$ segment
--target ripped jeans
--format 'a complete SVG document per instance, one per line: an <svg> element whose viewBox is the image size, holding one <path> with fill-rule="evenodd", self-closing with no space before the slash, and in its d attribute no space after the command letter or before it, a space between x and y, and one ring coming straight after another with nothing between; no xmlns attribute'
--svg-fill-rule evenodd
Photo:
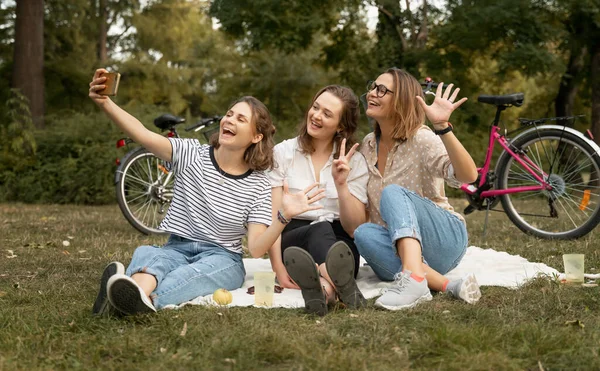
<svg viewBox="0 0 600 371"><path fill-rule="evenodd" d="M195 241L172 235L164 247L148 246L141 246L136 249L125 273L129 276L138 273L145 273L153 275L157 281L157 286L150 296L156 308L160 309L167 305L177 305L200 296L211 294L218 288L233 290L241 287L245 277L245 270L241 254L231 252L213 243L202 241Z"/></svg>
<svg viewBox="0 0 600 371"><path fill-rule="evenodd" d="M361 224L354 232L354 237L358 250L381 280L390 281L394 279L394 275L402 270L402 262L397 253L396 241L403 238L410 237L417 239L421 245L423 260L433 269L443 275L456 267L465 254L468 241L466 226L457 216L441 208L430 200L422 197L415 193L397 185L389 185L383 189L380 205L381 215L388 228L372 223Z"/></svg>

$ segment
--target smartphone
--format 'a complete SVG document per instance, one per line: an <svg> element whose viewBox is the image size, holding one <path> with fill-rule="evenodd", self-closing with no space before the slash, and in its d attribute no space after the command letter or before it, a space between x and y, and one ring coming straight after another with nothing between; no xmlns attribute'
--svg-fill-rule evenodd
<svg viewBox="0 0 600 371"><path fill-rule="evenodd" d="M112 96L116 96L117 94L119 84L120 80L120 74L116 72L110 72L105 74L100 75L108 79L103 83L106 85L105 89L97 92L101 95Z"/></svg>

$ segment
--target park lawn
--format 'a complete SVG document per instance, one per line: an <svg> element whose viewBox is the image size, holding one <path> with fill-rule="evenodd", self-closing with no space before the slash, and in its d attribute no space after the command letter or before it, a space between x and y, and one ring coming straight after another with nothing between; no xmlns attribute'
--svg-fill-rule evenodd
<svg viewBox="0 0 600 371"><path fill-rule="evenodd" d="M600 369L600 287L587 288L563 284L549 279L539 279L517 290L489 287L482 287L483 298L475 305L468 305L444 295L435 295L433 301L408 311L388 312L373 309L371 300L368 308L356 311L335 308L324 319L306 315L302 310L280 309L186 307L181 310L123 319L91 317L90 309L97 292L99 276L107 262L118 260L127 265L136 245L164 243L165 236L142 236L126 223L117 206L74 206L2 204L0 210L0 370L25 369L225 369L296 370L347 369L537 370ZM598 230L577 241L546 241L527 236L514 227L502 213L491 213L486 241L482 240L484 213L475 213L467 217L472 245L508 251L562 270L562 254L570 252L586 253L586 272L600 271L600 242ZM452 200L460 211L464 200Z"/></svg>

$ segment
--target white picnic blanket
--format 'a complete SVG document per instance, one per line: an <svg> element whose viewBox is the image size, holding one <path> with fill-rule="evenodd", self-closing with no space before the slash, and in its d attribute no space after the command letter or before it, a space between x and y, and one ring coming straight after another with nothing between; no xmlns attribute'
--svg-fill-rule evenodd
<svg viewBox="0 0 600 371"><path fill-rule="evenodd" d="M515 289L529 280L539 275L562 275L559 271L542 263L529 262L523 257L489 249L484 249L474 246L470 246L459 265L445 276L451 280L458 279L468 273L474 273L480 286L500 286ZM247 294L248 287L254 286L254 272L263 271L271 271L271 265L269 259L244 259L246 274L245 282L242 288L232 291L233 301L227 306L254 306L254 295ZM367 299L379 296L392 283L380 281L361 257L361 265L357 279L358 287ZM273 307L298 308L304 308L304 302L300 290L284 289L282 293L274 294ZM187 305L215 305L211 295L197 298L177 306L168 306L167 308L177 308Z"/></svg>

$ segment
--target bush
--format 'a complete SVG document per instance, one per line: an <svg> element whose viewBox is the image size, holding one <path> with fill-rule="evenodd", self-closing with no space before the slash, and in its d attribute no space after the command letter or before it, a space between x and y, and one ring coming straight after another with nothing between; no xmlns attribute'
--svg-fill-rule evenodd
<svg viewBox="0 0 600 371"><path fill-rule="evenodd" d="M115 149L115 141L125 135L102 113L86 114L74 114L46 117L47 128L33 132L38 148L34 156L27 159L1 158L0 169L0 200L33 203L51 203L106 204L115 202L114 177L116 167L115 159L124 155L124 151ZM137 109L133 114L150 127L153 118L159 114L156 107Z"/></svg>
<svg viewBox="0 0 600 371"><path fill-rule="evenodd" d="M14 152L0 152L0 202L15 201L28 203L91 204L115 203L114 178L116 167L115 160L123 156L126 151L115 149L115 141L125 135L104 114L99 112L88 114L69 112L46 117L46 129L32 131L36 150L18 155ZM456 118L456 134L479 165L483 162L487 140L487 128L480 123L479 116L470 112L461 112L462 117ZM126 108L150 129L157 130L152 123L153 119L165 111L153 106ZM295 136L300 118L294 121L274 119L277 129L276 142ZM360 141L372 128L363 115L356 138ZM446 187L447 195L455 197L463 197L463 192ZM189 138L192 134L181 131L182 135Z"/></svg>

